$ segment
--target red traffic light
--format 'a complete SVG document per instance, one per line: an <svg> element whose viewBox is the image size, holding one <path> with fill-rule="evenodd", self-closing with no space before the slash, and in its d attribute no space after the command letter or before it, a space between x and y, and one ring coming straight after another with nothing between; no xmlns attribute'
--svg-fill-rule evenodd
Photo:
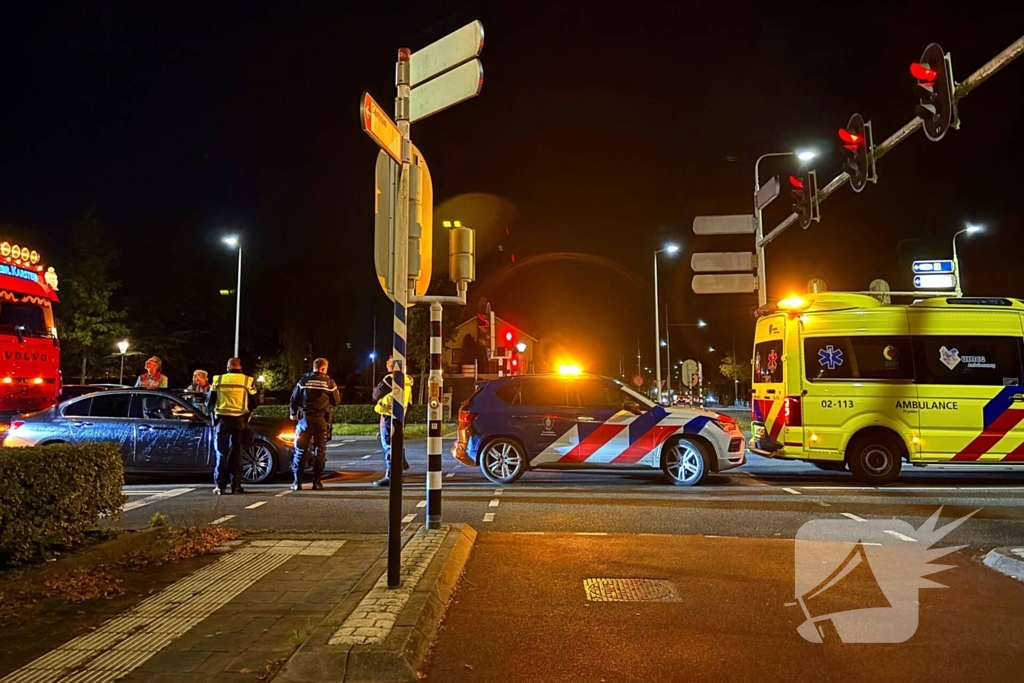
<svg viewBox="0 0 1024 683"><path fill-rule="evenodd" d="M799 190L804 190L805 188L804 182L800 179L796 177L791 175L789 178L791 185L795 188Z"/></svg>
<svg viewBox="0 0 1024 683"><path fill-rule="evenodd" d="M511 342L513 339L513 333L510 331L506 331L504 337L507 342Z"/></svg>
<svg viewBox="0 0 1024 683"><path fill-rule="evenodd" d="M865 143L863 136L857 134L844 129L840 128L838 132L840 138L845 143L844 147L851 150L855 150Z"/></svg>
<svg viewBox="0 0 1024 683"><path fill-rule="evenodd" d="M519 363L519 360L515 358L513 358L511 362L511 364L513 368L518 367Z"/></svg>
<svg viewBox="0 0 1024 683"><path fill-rule="evenodd" d="M918 63L913 63L910 67L911 74L920 81L930 82L934 82L938 76L938 72L926 64Z"/></svg>

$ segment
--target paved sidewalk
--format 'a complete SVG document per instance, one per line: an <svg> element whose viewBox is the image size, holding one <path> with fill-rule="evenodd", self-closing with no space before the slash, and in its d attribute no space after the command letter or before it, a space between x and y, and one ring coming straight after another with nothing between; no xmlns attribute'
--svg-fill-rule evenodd
<svg viewBox="0 0 1024 683"><path fill-rule="evenodd" d="M384 535L316 535L287 534L250 537L234 543L221 558L138 603L131 609L52 651L40 650L30 662L1 679L2 683L47 683L54 680L75 683L103 683L116 680L158 683L192 683L266 680L345 597L382 555L387 545Z"/></svg>

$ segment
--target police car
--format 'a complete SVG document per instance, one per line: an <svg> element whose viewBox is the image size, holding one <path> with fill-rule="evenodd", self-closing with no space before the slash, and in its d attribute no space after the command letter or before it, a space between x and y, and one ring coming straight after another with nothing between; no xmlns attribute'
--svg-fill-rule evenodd
<svg viewBox="0 0 1024 683"><path fill-rule="evenodd" d="M674 485L689 486L699 484L709 471L720 472L745 464L746 440L734 418L698 409L662 407L615 380L593 375L524 375L488 381L460 408L457 438L451 452L461 463L479 467L485 478L503 485L517 480L529 469L659 469Z"/></svg>

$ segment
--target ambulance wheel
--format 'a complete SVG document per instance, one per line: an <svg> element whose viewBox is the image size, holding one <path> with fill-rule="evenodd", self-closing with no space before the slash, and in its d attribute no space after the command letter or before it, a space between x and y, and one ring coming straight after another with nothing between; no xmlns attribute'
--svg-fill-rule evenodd
<svg viewBox="0 0 1024 683"><path fill-rule="evenodd" d="M847 459L852 475L860 481L870 484L884 484L892 482L899 476L902 464L902 450L899 440L893 435L883 432L879 432L856 438L848 450Z"/></svg>
<svg viewBox="0 0 1024 683"><path fill-rule="evenodd" d="M479 465L482 473L490 481L497 484L511 484L521 477L527 468L527 462L525 450L519 442L511 438L499 437L486 443L479 459Z"/></svg>
<svg viewBox="0 0 1024 683"><path fill-rule="evenodd" d="M677 486L695 486L702 482L708 472L708 460L705 449L699 442L686 438L679 438L668 443L662 450L662 470L671 483Z"/></svg>

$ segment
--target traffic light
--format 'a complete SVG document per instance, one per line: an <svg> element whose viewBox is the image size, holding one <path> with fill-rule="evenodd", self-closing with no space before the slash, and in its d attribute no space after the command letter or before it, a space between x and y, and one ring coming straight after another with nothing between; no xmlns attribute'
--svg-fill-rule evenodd
<svg viewBox="0 0 1024 683"><path fill-rule="evenodd" d="M914 90L921 100L915 109L916 115L922 119L924 132L930 141L940 141L951 125L954 129L959 127L957 112L953 97L954 88L951 59L936 42L927 46L919 62L911 64L910 72L918 80Z"/></svg>
<svg viewBox="0 0 1024 683"><path fill-rule="evenodd" d="M842 141L845 158L842 168L850 177L850 183L853 190L858 193L862 191L868 181L876 182L877 178L875 172L873 139L870 122L865 123L862 116L856 112L851 118L846 128L839 129L838 133Z"/></svg>
<svg viewBox="0 0 1024 683"><path fill-rule="evenodd" d="M817 197L816 172L803 168L799 171L799 175L791 175L789 179L792 187L791 196L793 201L792 210L798 215L800 226L804 229L808 228L812 221L821 220L817 210Z"/></svg>

